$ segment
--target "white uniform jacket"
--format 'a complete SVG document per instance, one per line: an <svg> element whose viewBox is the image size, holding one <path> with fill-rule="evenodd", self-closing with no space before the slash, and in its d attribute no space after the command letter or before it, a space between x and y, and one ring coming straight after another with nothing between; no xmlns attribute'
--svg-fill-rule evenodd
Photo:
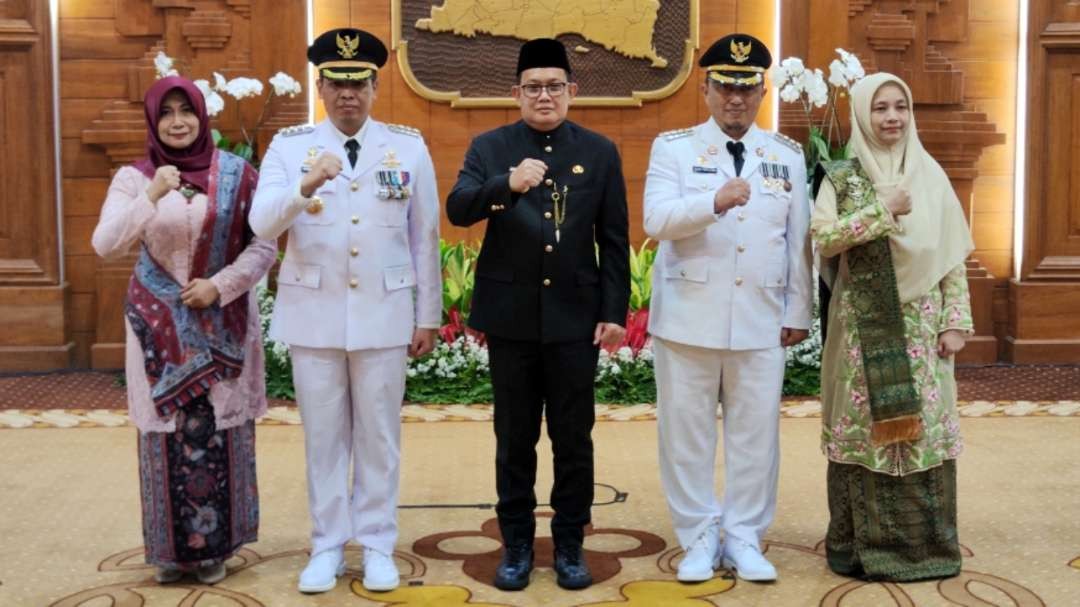
<svg viewBox="0 0 1080 607"><path fill-rule="evenodd" d="M367 119L355 168L350 167L341 135L327 119L314 126L286 128L274 138L261 165L259 183L250 214L250 224L256 235L272 240L288 230L288 244L278 277L278 290L269 337L296 346L352 350L401 346L410 343L415 327L439 328L442 308L437 182L430 155L419 132L408 128ZM300 196L300 182L311 163L325 150L335 153L343 160L342 174L322 185L310 199Z"/></svg>
<svg viewBox="0 0 1080 607"><path fill-rule="evenodd" d="M661 242L654 267L649 329L654 336L679 343L715 349L746 350L780 346L780 328L809 329L812 320L811 247L808 236L809 214L804 157L797 143L753 126L742 139L746 149L741 176L751 184L751 196L747 204L718 215L713 212L714 193L736 175L733 159L725 146L729 139L712 119L696 127L661 134L653 144L644 195L644 232Z"/></svg>

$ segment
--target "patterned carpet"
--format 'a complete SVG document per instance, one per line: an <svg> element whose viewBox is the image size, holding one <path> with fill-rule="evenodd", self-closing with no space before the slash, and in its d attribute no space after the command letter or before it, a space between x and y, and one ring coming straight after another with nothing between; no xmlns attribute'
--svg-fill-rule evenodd
<svg viewBox="0 0 1080 607"><path fill-rule="evenodd" d="M968 415L962 422L967 449L960 461L960 538L966 554L962 576L948 580L904 585L866 584L833 575L825 566L820 542L825 528L824 461L817 448L819 420L799 418L813 415L814 401L788 404L783 422L781 482L777 518L768 535L768 554L781 572L776 584L752 584L722 574L698 586L674 583L672 573L681 554L673 538L656 467L656 429L649 406L601 410L606 420L596 426L598 502L585 546L598 584L580 593L557 589L550 566L550 539L542 519L537 531L538 567L526 592L502 593L489 584L500 546L493 525L493 436L488 423L445 421L452 419L487 420L487 407L408 407L404 414L411 423L404 425L401 532L395 555L406 584L389 594L368 594L359 583L360 555L354 547L348 551L349 572L332 593L304 598L295 591L296 576L306 561L308 523L303 465L303 438L290 407L276 409L257 430L261 508L260 540L229 562L230 577L213 588L188 580L165 587L155 584L142 558L134 427L104 424L125 422L119 412L101 411L98 422L66 424L60 412L49 429L40 422L0 429L0 606L290 606L294 605L421 606L639 606L706 607L713 605L820 605L824 606L913 605L1018 606L1075 605L1080 594L1080 529L1074 517L1080 498L1080 418L1059 414L1069 405L992 401L970 403L984 415ZM550 449L543 439L538 489L543 502L550 484Z"/></svg>

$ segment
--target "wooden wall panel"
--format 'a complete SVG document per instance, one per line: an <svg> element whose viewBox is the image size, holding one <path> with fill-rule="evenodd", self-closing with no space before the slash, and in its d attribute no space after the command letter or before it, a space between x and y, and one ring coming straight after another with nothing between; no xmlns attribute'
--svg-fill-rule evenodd
<svg viewBox="0 0 1080 607"><path fill-rule="evenodd" d="M623 160L628 189L632 241L639 244L644 238L641 214L643 181L652 141L660 131L691 126L705 120L708 115L699 90L703 74L696 68L677 94L657 102L646 102L641 108L571 108L570 119L607 136L618 145ZM432 152L440 188L440 195L444 198L455 181L469 143L474 136L488 129L517 120L520 115L517 109L452 109L446 104L427 101L412 92L402 79L392 52L390 61L381 72L378 97L373 113L375 119L409 125L421 129ZM773 3L754 0L700 0L700 53L719 37L735 31L747 31L773 46ZM385 0L314 0L315 34L337 27L359 27L375 33L386 43L390 42L390 3ZM450 240L478 241L483 235L483 223L467 229L452 226L444 218L441 228L443 238ZM763 103L758 122L763 128L771 128L770 96ZM323 117L320 107L316 118ZM508 91L513 82L506 82Z"/></svg>
<svg viewBox="0 0 1080 607"><path fill-rule="evenodd" d="M64 251L72 291L68 301L69 339L75 342L75 365L117 369L123 365L123 323L120 310L134 257L108 262L97 259L89 243L112 172L144 154L145 131L141 100L145 90L154 80L152 58L160 49L176 59L181 74L194 78L209 78L215 70L227 77L255 76L265 81L280 69L303 81L305 72L306 16L303 2L215 0L110 0L106 1L60 0L60 63L65 244ZM307 120L307 104L305 95L292 99L276 99L267 112L268 119L255 136L262 150L278 128ZM262 104L253 100L240 104L226 97L226 109L213 124L235 140L241 118L249 128L255 126Z"/></svg>
<svg viewBox="0 0 1080 607"><path fill-rule="evenodd" d="M66 339L64 302L67 288L61 281L57 226L54 147L51 29L48 3L25 1L0 2L0 182L4 183L0 191L0 369L62 368L69 366L73 345Z"/></svg>
<svg viewBox="0 0 1080 607"><path fill-rule="evenodd" d="M976 247L968 266L977 336L959 358L965 362L991 362L1001 357L1008 309L1003 305L1011 272L1016 74L1018 40L1016 4L990 0L809 0L782 0L783 56L799 56L826 72L838 46L855 52L869 72L888 71L903 77L913 89L921 140L947 172L965 209ZM781 113L781 129L799 139L805 138L805 120L800 109L784 109ZM841 108L845 124L848 110L846 103Z"/></svg>
<svg viewBox="0 0 1080 607"><path fill-rule="evenodd" d="M1080 185L1080 60L1080 4L1058 0L1031 0L1029 7L1028 66L1028 119L1026 125L1028 136L1022 263L1020 276L1010 284L1009 301L1008 349L1012 359L1024 362L1080 362Z"/></svg>
<svg viewBox="0 0 1080 607"><path fill-rule="evenodd" d="M38 302L50 340L61 326L61 342L21 358L0 340L0 369L46 367L74 356L76 366L118 367L122 362L123 326L118 312L132 259L103 263L90 250L88 242L111 172L141 155L144 137L141 96L154 77L150 58L160 49L177 58L184 74L204 78L216 69L229 77L254 74L264 79L281 68L297 77L305 73L306 22L303 3L268 0L59 0L61 109L63 190L64 260L69 284L59 285L55 205L41 204L42 192L53 198L51 159L46 152L31 161L36 171L10 171L6 158L20 141L19 127L34 123L33 137L42 141L51 123L18 118L11 106L48 114L44 103L30 108L25 99L49 99L47 2L0 1L0 115L4 119L0 163L8 187L0 201L0 277L6 268L21 271L17 289L5 291L0 279L0 309L12 298ZM982 353L994 351L994 325L1011 339L999 347L1019 359L1043 341L1048 324L1036 322L1045 301L1068 302L1061 292L1080 268L1080 254L1074 246L1080 227L1072 154L1061 154L1054 165L1036 146L1049 135L1044 118L1052 111L1076 111L1064 101L1073 71L1080 9L1074 2L1032 0L1031 82L1054 82L1054 95L1032 87L1032 116L1043 115L1044 123L1031 125L1031 159L1031 170L1025 220L1024 271L1012 287L1004 284L1012 274L1012 244L1015 74L1017 3L992 0L783 0L782 41L773 40L773 3L754 0L701 0L699 51L731 31L748 31L769 43L776 59L797 54L816 66L827 66L837 46L856 49L869 65L901 71L930 66L918 85L920 124L932 127L928 145L945 165L965 201L977 247L972 272ZM703 76L698 69L672 97L637 108L574 108L570 118L615 140L624 159L633 242L641 242L641 195L651 141L658 132L693 125L708 117L698 86ZM457 110L419 98L403 81L392 58L381 80L375 118L420 127L434 156L441 195L449 192L472 136L518 118L517 109ZM366 28L390 42L390 5L386 0L315 0L315 31L349 25ZM277 128L306 120L305 98L274 103L267 125L256 134L263 149ZM240 109L232 99L215 124L234 136L241 116L251 125L260 108L250 101ZM20 208L9 192L30 182L36 188L33 209ZM443 221L444 238L478 241L484 228L454 229ZM27 268L53 292L25 298ZM1050 191L1039 190L1051 170L1067 176ZM771 98L766 98L758 124L771 129ZM781 114L782 129L797 136L791 111ZM1025 291L1029 283L1057 285L1053 291ZM1075 136L1071 129L1054 131L1065 141ZM42 94L9 93L26 85ZM1080 338L1066 322L1065 339ZM890 45L906 44L912 51L889 50ZM849 15L847 28L838 24L838 15ZM13 265L7 254L26 256ZM17 232L8 227L17 216ZM1056 345L1052 352L1073 351Z"/></svg>

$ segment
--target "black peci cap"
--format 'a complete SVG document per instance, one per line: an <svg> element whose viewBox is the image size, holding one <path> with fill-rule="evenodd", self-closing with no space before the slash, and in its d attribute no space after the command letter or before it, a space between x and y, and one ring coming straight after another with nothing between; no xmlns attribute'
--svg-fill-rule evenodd
<svg viewBox="0 0 1080 607"><path fill-rule="evenodd" d="M564 69L569 76L571 70L565 47L558 40L547 38L538 38L524 43L520 49L516 73L519 77L523 71L535 68L546 68L551 67Z"/></svg>
<svg viewBox="0 0 1080 607"><path fill-rule="evenodd" d="M771 54L765 44L751 35L738 33L725 36L717 41L704 52L699 61L699 66L705 69L710 80L723 84L750 87L758 85L764 81L764 72L771 66L772 60Z"/></svg>
<svg viewBox="0 0 1080 607"><path fill-rule="evenodd" d="M332 80L351 80L355 81L368 79L386 63L388 55L386 47L377 37L363 30L351 28L328 30L316 38L307 51L307 58L318 70L320 77Z"/></svg>

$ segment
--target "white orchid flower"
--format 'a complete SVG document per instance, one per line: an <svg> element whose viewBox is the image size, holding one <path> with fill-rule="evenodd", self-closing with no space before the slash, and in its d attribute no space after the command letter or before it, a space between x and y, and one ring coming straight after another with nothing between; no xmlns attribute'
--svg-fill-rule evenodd
<svg viewBox="0 0 1080 607"><path fill-rule="evenodd" d="M780 68L790 76L794 78L799 76L806 70L802 60L797 57L789 57L780 62Z"/></svg>
<svg viewBox="0 0 1080 607"><path fill-rule="evenodd" d="M799 99L800 93L796 86L792 82L780 88L780 97L784 102L793 103Z"/></svg>
<svg viewBox="0 0 1080 607"><path fill-rule="evenodd" d="M179 73L173 68L174 60L166 55L163 51L159 51L154 60L154 64L158 79L170 76L175 76Z"/></svg>
<svg viewBox="0 0 1080 607"><path fill-rule="evenodd" d="M194 80L194 85L197 87L204 97L207 113L211 117L216 115L224 109L224 100L219 94L210 87L208 80L202 79Z"/></svg>
<svg viewBox="0 0 1080 607"><path fill-rule="evenodd" d="M221 95L215 91L211 91L210 94L205 96L207 114L212 117L215 116L224 109L225 103Z"/></svg>
<svg viewBox="0 0 1080 607"><path fill-rule="evenodd" d="M283 96L287 95L293 97L302 91L300 83L287 74L280 71L269 79L269 83L273 86L275 94L279 96Z"/></svg>
<svg viewBox="0 0 1080 607"><path fill-rule="evenodd" d="M193 83L200 92L203 95L204 99L209 97L209 95L213 92L209 85L208 80L204 79L193 80Z"/></svg>
<svg viewBox="0 0 1080 607"><path fill-rule="evenodd" d="M215 91L222 92L227 92L227 81L224 76L217 72L214 72L213 74L215 81L213 88Z"/></svg>
<svg viewBox="0 0 1080 607"><path fill-rule="evenodd" d="M840 59L834 59L829 66L829 72L828 83L833 86L839 88L846 88L850 79L851 79L846 66Z"/></svg>
<svg viewBox="0 0 1080 607"><path fill-rule="evenodd" d="M263 85L261 81L252 78L238 77L227 82L226 87L226 92L231 96L238 100L248 97L254 97L262 94L263 89Z"/></svg>
<svg viewBox="0 0 1080 607"><path fill-rule="evenodd" d="M806 94L810 102L816 107L823 107L828 101L828 87L821 69L814 69L813 71L807 70L801 75L799 85Z"/></svg>
<svg viewBox="0 0 1080 607"><path fill-rule="evenodd" d="M837 48L836 51L840 57L845 69L845 74L850 84L866 76L865 71L861 63L856 55L841 48Z"/></svg>
<svg viewBox="0 0 1080 607"><path fill-rule="evenodd" d="M791 77L782 66L778 66L773 70L772 81L774 86L778 88L785 86L790 81Z"/></svg>

